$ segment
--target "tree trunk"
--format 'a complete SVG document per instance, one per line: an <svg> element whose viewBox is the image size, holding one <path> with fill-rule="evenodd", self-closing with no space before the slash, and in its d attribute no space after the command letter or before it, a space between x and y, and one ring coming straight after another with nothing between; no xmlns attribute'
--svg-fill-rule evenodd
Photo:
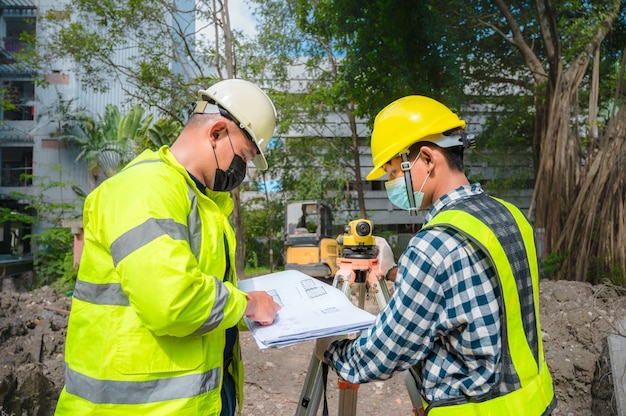
<svg viewBox="0 0 626 416"><path fill-rule="evenodd" d="M555 251L566 255L560 272L562 276L579 281L590 281L597 284L606 279L613 283L626 284L626 121L626 103L623 103L617 113L611 119L590 166L586 177L578 192L563 228L564 230L554 247Z"/></svg>
<svg viewBox="0 0 626 416"><path fill-rule="evenodd" d="M354 165L355 167L355 183L360 216L360 218L367 218L365 206L365 201L363 187L363 179L361 175L360 155L356 119L354 115L354 106L352 102L350 107L347 111L351 134Z"/></svg>
<svg viewBox="0 0 626 416"><path fill-rule="evenodd" d="M619 183L625 176L613 176L624 173L591 166L588 171L582 172L582 146L572 128L572 117L578 105L576 98L581 82L589 64L589 58L608 33L620 9L620 3L614 0L610 14L590 37L585 47L571 62L565 71L562 66L563 58L559 52L558 37L550 3L537 2L541 21L545 23L545 40L553 42L553 52L550 56L546 96L549 97L543 114L537 113L538 120L545 120L545 130L540 133L540 154L532 203L536 201L535 226L546 230L546 252L562 260L562 266L554 278L586 280L590 256L598 256L593 250L599 248L594 241L598 240L597 229L609 226L600 224L594 214L600 214L594 209L584 215L579 209L590 209L589 200L598 200L599 190L610 175ZM612 224L623 222L623 218L611 217L609 211L614 215L622 209L624 204L622 195L621 208L609 203L606 212L602 206L603 218ZM618 154L600 156L599 160L612 161ZM614 254L606 253L604 257L613 259ZM616 148L610 151L616 151L621 147L613 142ZM584 185L594 183L594 189ZM618 132L620 128L612 127ZM539 122L536 127L542 128Z"/></svg>
<svg viewBox="0 0 626 416"><path fill-rule="evenodd" d="M541 147L541 156L536 185L537 191L537 205L535 219L535 226L546 230L548 252L551 252L562 231L563 222L571 206L573 193L579 176L580 157L579 152L579 145L575 140L575 136L570 133L570 119L573 93L577 90L579 82L573 82L571 76L567 74L559 75L555 84L556 88L550 102L547 106L547 123ZM580 68L575 74L584 73L584 68Z"/></svg>
<svg viewBox="0 0 626 416"><path fill-rule="evenodd" d="M227 79L235 78L235 62L234 37L231 29L228 0L218 0L213 2L216 22L216 51L218 51L216 55L219 59L219 34L217 28L221 23L221 26L224 42L224 55ZM236 243L235 268L238 279L245 279L245 253L244 236L241 215L241 199L239 187L231 191L231 195L233 199L234 205L232 216L232 222L235 233ZM222 78L221 65L216 65L220 77Z"/></svg>

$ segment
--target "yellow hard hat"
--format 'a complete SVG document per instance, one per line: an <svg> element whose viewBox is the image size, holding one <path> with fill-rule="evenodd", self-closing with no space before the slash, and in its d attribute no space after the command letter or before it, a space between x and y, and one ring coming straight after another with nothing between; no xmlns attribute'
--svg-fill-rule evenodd
<svg viewBox="0 0 626 416"><path fill-rule="evenodd" d="M463 137L459 136L445 136L441 133L458 128L465 128L466 122L462 120L447 107L436 100L423 96L413 95L401 98L393 102L380 111L375 118L371 142L371 147L374 167L365 179L370 180L376 179L384 175L385 171L382 167L392 159L418 141L426 141L434 143L442 147L448 147L464 145Z"/></svg>
<svg viewBox="0 0 626 416"><path fill-rule="evenodd" d="M256 145L259 151L253 161L256 167L261 170L267 169L267 162L263 153L273 136L276 122L276 110L268 95L254 83L240 79L227 79L215 83L207 89L199 91L199 99L193 111L195 113L219 113L233 120L249 137ZM222 111L225 110L227 114Z"/></svg>

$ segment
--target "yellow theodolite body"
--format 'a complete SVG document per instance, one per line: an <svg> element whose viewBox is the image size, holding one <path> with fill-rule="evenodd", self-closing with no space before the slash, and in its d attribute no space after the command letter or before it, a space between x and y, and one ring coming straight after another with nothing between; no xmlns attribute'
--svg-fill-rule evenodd
<svg viewBox="0 0 626 416"><path fill-rule="evenodd" d="M340 236L340 243L345 247L354 247L373 246L375 243L375 239L372 233L373 228L370 220L364 219L352 220L346 225L343 236Z"/></svg>

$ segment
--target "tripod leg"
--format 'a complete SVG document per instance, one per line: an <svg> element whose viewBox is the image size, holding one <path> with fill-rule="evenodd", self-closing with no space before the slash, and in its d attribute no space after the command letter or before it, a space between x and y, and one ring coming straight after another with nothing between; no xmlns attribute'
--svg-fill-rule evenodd
<svg viewBox="0 0 626 416"><path fill-rule="evenodd" d="M413 411L416 416L424 416L424 410L421 396L418 384L422 384L419 377L413 368L409 368L405 374L405 384L407 388L408 393L413 406Z"/></svg>
<svg viewBox="0 0 626 416"><path fill-rule="evenodd" d="M370 271L367 277L368 282L372 291L373 291L380 310L382 310L388 303L390 298L390 294L386 282L379 271L376 261L374 264L370 265Z"/></svg>
<svg viewBox="0 0 626 416"><path fill-rule="evenodd" d="M364 310L365 308L365 300L368 288L366 283L364 282L362 283L358 283L359 287L359 291L358 306L359 308Z"/></svg>
<svg viewBox="0 0 626 416"><path fill-rule="evenodd" d="M322 364L319 360L314 352L313 352L308 369L304 386L301 393L295 415L298 416L314 416L317 414L323 391Z"/></svg>
<svg viewBox="0 0 626 416"><path fill-rule="evenodd" d="M338 416L352 416L356 415L357 401L358 392L359 384L353 384L343 380L339 380L339 397Z"/></svg>
<svg viewBox="0 0 626 416"><path fill-rule="evenodd" d="M345 296L349 299L350 299L351 292L352 282L339 279L336 283L336 287L343 292Z"/></svg>
<svg viewBox="0 0 626 416"><path fill-rule="evenodd" d="M316 416L324 389L322 373L322 363L319 361L314 353L311 358L304 385L296 411L296 416ZM365 269L367 274L371 268L371 261L367 262L369 267L365 268L359 267L358 269L354 267L356 263L352 261L344 261L340 262L340 269L336 274L333 281L333 286L340 290L350 299L352 284L355 283L356 271L363 272ZM359 385L339 380L339 403L338 416L356 416L357 397ZM364 281L359 283L360 294L359 295L359 308L364 309L366 282ZM387 297L378 298L380 290L377 288L376 292L379 305L385 306L389 298L389 294L385 285L384 292Z"/></svg>
<svg viewBox="0 0 626 416"><path fill-rule="evenodd" d="M390 297L389 291L385 281L376 281L373 288L375 295L376 300L380 309L384 308L388 304Z"/></svg>

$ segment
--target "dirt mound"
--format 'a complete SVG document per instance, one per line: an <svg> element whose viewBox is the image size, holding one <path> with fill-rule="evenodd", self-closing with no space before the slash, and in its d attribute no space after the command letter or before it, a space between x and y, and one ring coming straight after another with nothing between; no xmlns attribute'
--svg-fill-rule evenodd
<svg viewBox="0 0 626 416"><path fill-rule="evenodd" d="M32 291L15 290L15 283L19 283L19 279L3 278L0 296L0 409L3 415L42 416L51 415L63 384L64 363L63 358L64 344L71 299L58 294L51 288L45 287Z"/></svg>
<svg viewBox="0 0 626 416"><path fill-rule="evenodd" d="M626 317L626 290L607 286L565 281L541 281L540 292L542 330L546 357L554 379L558 405L554 415L617 415L613 394L613 383L606 346L606 336L616 332L617 323ZM1 415L40 416L52 415L63 383L63 353L70 299L48 287L27 291L19 289L19 278L5 278L1 279L0 306L0 411ZM245 387L246 401L243 413L248 416L271 415L291 415L295 413L313 347L311 341L282 349L259 350L249 334L243 333L242 346L247 372ZM410 415L410 403L403 389L402 378L394 376L392 380L360 386L357 415ZM329 406L333 415L338 392L331 379L328 392Z"/></svg>

